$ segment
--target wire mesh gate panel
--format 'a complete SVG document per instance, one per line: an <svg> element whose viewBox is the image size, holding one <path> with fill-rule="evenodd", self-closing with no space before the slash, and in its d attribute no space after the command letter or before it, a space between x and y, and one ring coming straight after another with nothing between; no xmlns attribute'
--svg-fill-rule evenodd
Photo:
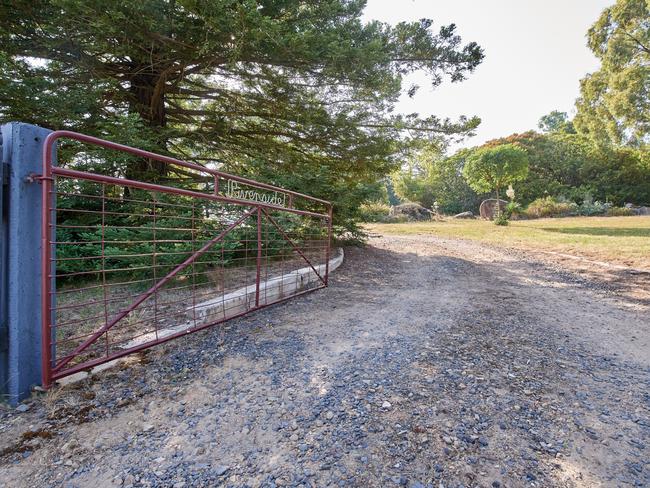
<svg viewBox="0 0 650 488"><path fill-rule="evenodd" d="M329 270L332 206L329 202L193 164L72 132L60 131L50 134L44 145L42 185L43 196L42 249L43 384L125 355L219 323L300 294L326 286ZM138 164L172 176L163 184L105 175L87 169L104 165L109 154L114 165L117 153L126 157L121 164ZM53 167L51 158L54 142L64 138L69 150L59 148L59 166Z"/></svg>

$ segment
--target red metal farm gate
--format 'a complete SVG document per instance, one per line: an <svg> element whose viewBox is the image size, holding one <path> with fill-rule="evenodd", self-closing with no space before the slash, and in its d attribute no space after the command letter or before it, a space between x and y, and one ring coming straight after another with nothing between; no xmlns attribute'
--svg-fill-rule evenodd
<svg viewBox="0 0 650 488"><path fill-rule="evenodd" d="M43 200L42 227L42 303L43 385L50 386L51 381L224 321L327 285L329 268L332 207L330 202L194 164L73 132L59 131L51 133L44 143L42 184ZM129 170L136 164L141 172L153 167L158 175L155 184L128 178ZM52 166L54 142L63 139L58 148L59 166ZM110 173L119 177L100 174L108 164Z"/></svg>

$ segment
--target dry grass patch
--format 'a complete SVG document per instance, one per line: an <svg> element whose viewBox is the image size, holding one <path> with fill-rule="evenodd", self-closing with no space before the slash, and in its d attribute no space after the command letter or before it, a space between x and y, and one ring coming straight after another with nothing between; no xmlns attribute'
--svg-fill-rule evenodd
<svg viewBox="0 0 650 488"><path fill-rule="evenodd" d="M441 221L387 224L368 224L364 227L372 233L391 235L418 234L430 234L445 238L458 238L476 240L492 244L527 250L540 250L564 253L595 260L650 270L650 216L635 216L633 217L574 217L541 219L511 222L508 227L501 227L482 220L460 220L448 219Z"/></svg>

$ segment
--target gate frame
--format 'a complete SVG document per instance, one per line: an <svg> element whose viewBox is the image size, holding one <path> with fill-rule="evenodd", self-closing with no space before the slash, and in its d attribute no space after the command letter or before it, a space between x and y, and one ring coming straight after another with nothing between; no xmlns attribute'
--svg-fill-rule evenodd
<svg viewBox="0 0 650 488"><path fill-rule="evenodd" d="M41 350L42 387L51 387L52 381L127 355L215 325L320 288L328 286L329 262L331 255L331 244L333 207L331 202L294 191L230 174L185 161L82 134L64 130L51 132L45 139L42 150L42 175L33 175L34 180L42 183L41 242ZM54 209L52 192L55 176L74 178L106 184L120 185L149 191L174 194L237 205L253 209L244 215L249 217L257 213L257 261L255 307L236 315L176 333L59 371L73 358L75 353L68 360L57 366L54 352L55 342L53 338L55 324L52 301L56 262L52 260L55 226L52 222ZM321 287L305 290L268 304L260 305L261 237L262 213L279 229L266 210L275 210L325 219L327 223L327 240L325 262L325 272L323 277L316 271L311 263L280 228L283 236L312 268L322 283ZM53 151L55 143L62 138L74 140L189 169L212 175L214 179L214 192L210 194L124 178L120 178L53 166ZM283 193L289 196L288 207L257 201L245 200L219 195L219 179L245 184L256 189ZM294 198L300 198L325 206L327 213L319 213L293 208ZM150 290L139 297L126 309L120 312L122 316L112 321L110 328L144 301L139 298L160 287L165 277L158 281ZM75 349L80 352L93 343L91 338ZM178 266L179 270L196 257L199 250ZM212 245L240 223L240 221L223 232ZM100 329L92 334L102 336Z"/></svg>

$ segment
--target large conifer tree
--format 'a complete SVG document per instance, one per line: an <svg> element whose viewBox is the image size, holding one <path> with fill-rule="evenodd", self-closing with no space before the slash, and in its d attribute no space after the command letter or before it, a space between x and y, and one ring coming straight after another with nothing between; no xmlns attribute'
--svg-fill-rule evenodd
<svg viewBox="0 0 650 488"><path fill-rule="evenodd" d="M340 205L354 208L362 194L359 187L392 169L397 157L413 139L467 133L479 123L475 118L454 121L392 113L406 74L420 70L427 72L433 86L447 78L459 82L480 63L484 54L475 42L463 45L452 24L434 31L430 20L392 25L361 21L364 0L273 1L205 0L2 0L0 7L0 119L25 121L56 129L67 128L203 162L216 162L228 170L286 185L323 197L340 199L343 191L350 200ZM159 177L164 170L139 161L125 170L132 176Z"/></svg>

